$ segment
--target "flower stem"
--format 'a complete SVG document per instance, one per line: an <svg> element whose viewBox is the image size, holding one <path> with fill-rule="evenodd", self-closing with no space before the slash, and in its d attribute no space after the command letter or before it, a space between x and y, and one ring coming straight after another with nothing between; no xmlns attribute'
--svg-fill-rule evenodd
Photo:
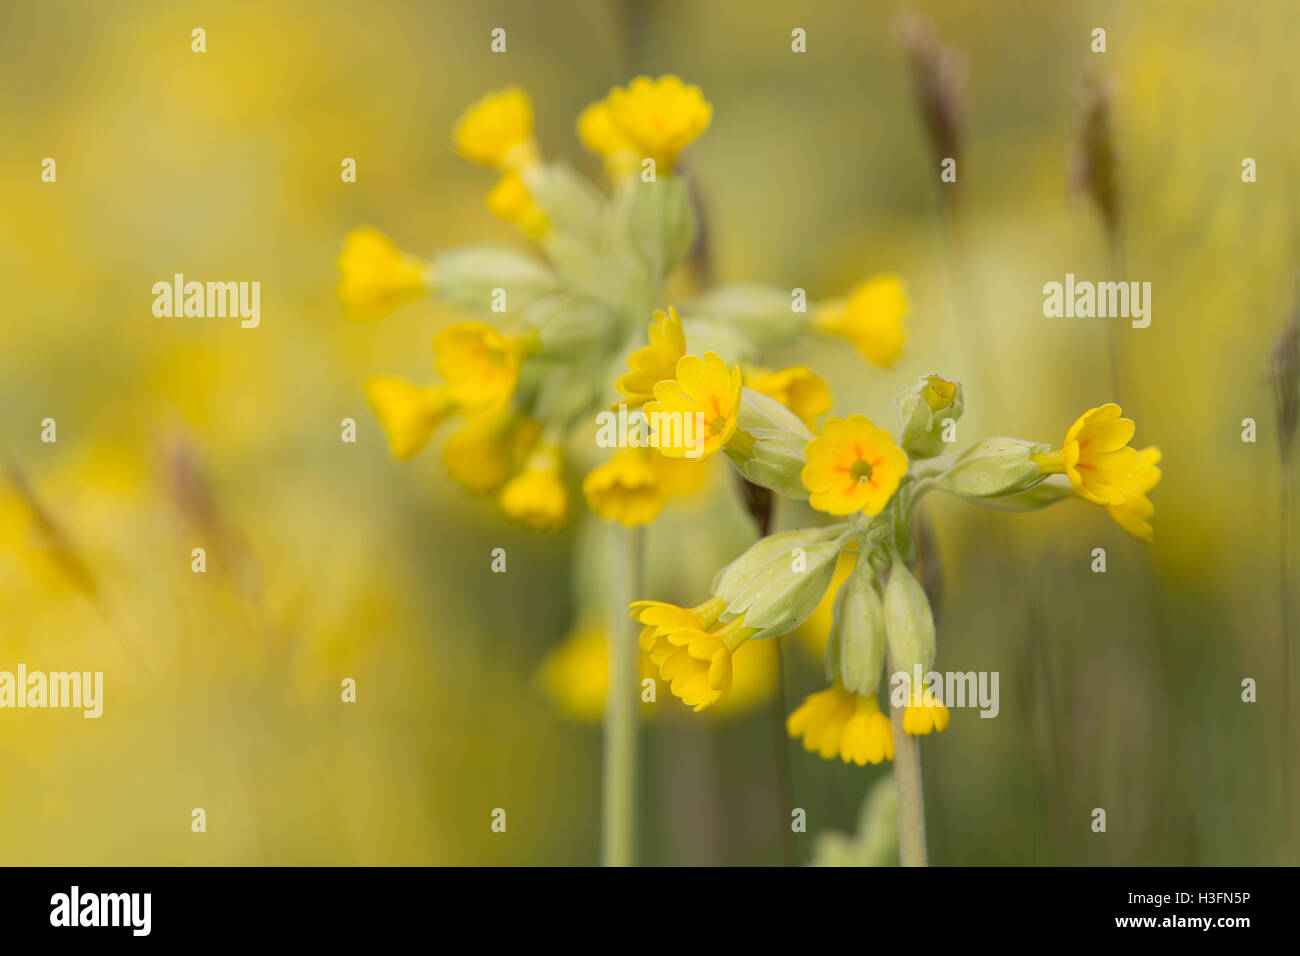
<svg viewBox="0 0 1300 956"><path fill-rule="evenodd" d="M604 729L602 836L602 866L632 866L635 859L635 814L637 781L638 659L635 629L626 609L640 592L643 561L644 531L640 528L625 528L614 524L610 568L609 678Z"/></svg>
<svg viewBox="0 0 1300 956"><path fill-rule="evenodd" d="M917 740L906 733L903 727L903 708L893 707L891 701L891 722L894 747L894 777L897 794L900 862L901 866L927 866L926 840L919 746Z"/></svg>

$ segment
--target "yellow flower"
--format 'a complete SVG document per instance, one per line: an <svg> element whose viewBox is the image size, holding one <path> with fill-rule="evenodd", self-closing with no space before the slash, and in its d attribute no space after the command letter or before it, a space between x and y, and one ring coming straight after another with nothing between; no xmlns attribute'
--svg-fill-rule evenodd
<svg viewBox="0 0 1300 956"><path fill-rule="evenodd" d="M641 158L638 154L637 147L619 128L614 122L608 98L589 105L580 115L577 121L577 130L580 141L588 151L604 158L606 171L610 180L617 183L628 179L638 166Z"/></svg>
<svg viewBox="0 0 1300 956"><path fill-rule="evenodd" d="M662 458L649 449L629 448L618 451L612 458L589 473L583 483L582 489L590 509L604 520L615 520L627 527L634 527L650 523L662 509L667 500L667 491L655 467L655 459Z"/></svg>
<svg viewBox="0 0 1300 956"><path fill-rule="evenodd" d="M560 454L553 447L543 446L531 455L520 473L511 479L501 491L500 506L508 516L535 530L545 530L562 526L567 517L568 507L567 494L562 480Z"/></svg>
<svg viewBox="0 0 1300 956"><path fill-rule="evenodd" d="M1147 495L1160 480L1162 473L1157 464L1162 460L1158 447L1150 446L1139 451L1144 464L1137 477L1137 491L1126 499L1123 504L1106 506L1107 513L1128 533L1148 543L1153 540L1153 528L1149 521L1154 514L1154 507Z"/></svg>
<svg viewBox="0 0 1300 956"><path fill-rule="evenodd" d="M654 80L646 76L636 77L626 89L617 87L610 91L607 102L613 123L643 156L654 159L657 173L670 173L680 151L701 135L711 122L712 106L704 99L699 87L685 85L678 77L667 75Z"/></svg>
<svg viewBox="0 0 1300 956"><path fill-rule="evenodd" d="M905 339L904 320L910 308L901 279L895 276L880 276L865 281L856 287L846 299L824 303L814 317L814 326L823 333L842 337L851 342L866 359L881 368L889 368L900 356Z"/></svg>
<svg viewBox="0 0 1300 956"><path fill-rule="evenodd" d="M535 443L540 433L540 425L531 419L518 415L506 408L500 408L471 416L462 427L450 435L443 447L442 459L449 476L472 494L490 494L500 489L517 469L523 456Z"/></svg>
<svg viewBox="0 0 1300 956"><path fill-rule="evenodd" d="M549 227L549 222L545 214L536 203L518 174L508 170L486 197L487 207L494 215L514 225L530 238L539 239L544 235Z"/></svg>
<svg viewBox="0 0 1300 956"><path fill-rule="evenodd" d="M775 399L795 414L815 432L816 420L829 411L833 402L831 392L823 379L804 366L793 366L776 371L760 368L750 369L745 384L755 391Z"/></svg>
<svg viewBox="0 0 1300 956"><path fill-rule="evenodd" d="M944 704L936 698L934 694L923 687L917 687L913 693L913 700L904 708L903 726L906 733L913 736L927 735L932 732L943 732L950 723L950 713Z"/></svg>
<svg viewBox="0 0 1300 956"><path fill-rule="evenodd" d="M835 515L847 515L863 510L869 515L879 514L892 497L908 467L907 457L895 444L888 432L878 428L864 416L854 415L846 419L832 418L827 420L821 435L809 441L805 450L806 463L801 473L802 484L810 493L810 503L813 508Z"/></svg>
<svg viewBox="0 0 1300 956"><path fill-rule="evenodd" d="M1127 445L1135 431L1134 422L1120 417L1121 408L1112 402L1088 411L1078 418L1067 433L1062 448L1032 458L1046 474L1064 473L1080 496L1093 503L1101 505L1123 505L1129 496L1139 493L1138 475L1144 468L1143 456Z"/></svg>
<svg viewBox="0 0 1300 956"><path fill-rule="evenodd" d="M538 162L538 152L533 137L533 112L529 97L520 89L513 87L501 91L489 93L468 108L456 124L453 135L456 148L463 157L473 162L497 169L521 170Z"/></svg>
<svg viewBox="0 0 1300 956"><path fill-rule="evenodd" d="M662 679L669 682L671 692L698 712L719 702L730 692L733 681L733 655L758 629L744 626L743 617L738 617L711 631L725 605L723 599L715 597L697 608L689 610L655 602L637 602L632 605L633 615L645 625L639 640Z"/></svg>
<svg viewBox="0 0 1300 956"><path fill-rule="evenodd" d="M802 738L805 750L818 753L823 759L832 759L837 755L845 762L862 766L893 759L894 753L890 720L879 708L876 695L862 696L847 690L838 679L830 688L810 695L787 719L787 731L792 738Z"/></svg>
<svg viewBox="0 0 1300 956"><path fill-rule="evenodd" d="M426 263L401 251L386 235L371 226L352 230L345 238L343 250L338 260L340 275L338 294L353 318L371 319L425 292Z"/></svg>
<svg viewBox="0 0 1300 956"><path fill-rule="evenodd" d="M437 386L420 387L395 376L374 376L364 383L367 399L378 418L387 435L392 454L399 459L409 459L419 452L429 441L439 425L450 415L454 407L444 388Z"/></svg>
<svg viewBox="0 0 1300 956"><path fill-rule="evenodd" d="M629 408L640 407L652 398L655 384L674 377L678 361L686 354L686 344L681 320L675 308L670 306L667 313L657 310L653 313L653 320L648 327L648 345L634 352L627 360L629 371L617 380L616 386L623 395Z"/></svg>
<svg viewBox="0 0 1300 956"><path fill-rule="evenodd" d="M463 321L447 326L434 337L435 368L446 381L448 392L458 405L471 410L491 408L505 404L514 391L525 346L524 340L507 337L490 325L476 321Z"/></svg>
<svg viewBox="0 0 1300 956"><path fill-rule="evenodd" d="M737 416L741 405L742 377L739 366L728 367L716 353L710 352L703 357L685 354L677 363L673 378L658 382L654 387L654 400L644 406L651 425L651 441L666 457L702 459L710 457L726 446L737 432Z"/></svg>

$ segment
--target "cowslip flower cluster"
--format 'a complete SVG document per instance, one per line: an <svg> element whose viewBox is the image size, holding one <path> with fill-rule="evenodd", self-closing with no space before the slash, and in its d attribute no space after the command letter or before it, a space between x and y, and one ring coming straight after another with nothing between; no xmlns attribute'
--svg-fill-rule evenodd
<svg viewBox="0 0 1300 956"><path fill-rule="evenodd" d="M1102 506L1127 533L1151 541L1154 508L1148 496L1160 477L1158 448L1131 448L1135 427L1113 403L1090 409L1068 428L1060 447L1005 437L985 438L949 458L945 438L965 410L961 386L936 375L925 376L897 395L898 430L892 433L861 414L824 419L819 428L794 412L798 403L777 401L747 385L740 364L712 352L678 357L672 376L654 383L647 411L696 413L704 425L703 458L722 452L746 479L838 519L824 527L788 531L764 537L716 575L705 602L691 609L640 600L629 608L644 627L640 643L674 694L698 711L725 699L744 646L794 631L811 618L835 589L826 654L827 689L813 693L788 717L787 731L813 753L862 766L893 759L891 721L879 698L881 678L888 675L891 707L902 708L902 731L915 737L945 730L951 715L930 680L937 648L934 619L927 594L914 573L917 557L912 521L919 501L932 490L1008 510L1033 510L1073 497ZM665 370L667 354L656 353L659 360L636 367L637 388L644 394L651 368ZM657 448L666 457L681 457L687 444L666 439Z"/></svg>
<svg viewBox="0 0 1300 956"><path fill-rule="evenodd" d="M657 312L666 283L685 261L696 239L695 211L688 187L675 172L680 157L709 127L714 110L699 88L672 76L642 76L587 107L577 119L577 138L603 163L609 189L603 190L561 162L547 160L535 137L533 102L516 87L487 94L468 108L455 125L451 139L459 155L494 172L496 179L485 195L486 208L533 245L529 252L495 242L445 250L428 259L406 252L376 228L362 227L347 235L339 262L339 295L348 318L369 321L424 295L456 307L473 317L445 327L434 339L434 380L418 384L388 374L371 378L364 388L396 459L410 459L426 447L443 423L460 420L441 451L450 476L472 494L493 495L506 515L536 529L559 528L572 513L569 472L578 440L590 437L591 421L617 397L630 409L652 408L695 412L701 396L725 387L731 404L709 410L707 446L711 455L730 437L712 428L732 417L741 385L789 409L808 428L830 410L831 398L824 382L805 367L774 369L761 364L762 350L818 334L842 336L882 368L896 360L904 341L908 305L901 281L890 275L866 281L842 300L807 304L802 291L754 284L721 285L679 305L692 324L692 347L705 350L721 341L742 364L715 381L719 366L704 354L678 372L678 363L689 354L678 311ZM636 448L618 448L582 481L582 496L596 515L631 527L651 522L670 499L699 485L701 472L695 464ZM615 395L609 388L610 370L626 368ZM678 391L654 394L658 382L678 381ZM641 348L647 316L653 315L649 344Z"/></svg>

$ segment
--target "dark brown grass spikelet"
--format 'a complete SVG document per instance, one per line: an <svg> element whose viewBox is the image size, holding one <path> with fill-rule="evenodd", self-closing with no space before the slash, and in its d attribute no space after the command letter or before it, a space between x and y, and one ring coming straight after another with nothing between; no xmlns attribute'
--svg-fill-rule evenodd
<svg viewBox="0 0 1300 956"><path fill-rule="evenodd" d="M46 554L65 579L75 588L92 598L99 598L99 588L89 565L60 521L42 503L23 469L15 461L6 461L4 469L11 487L26 510L34 532L34 541Z"/></svg>
<svg viewBox="0 0 1300 956"><path fill-rule="evenodd" d="M936 162L946 158L959 159L963 124L965 117L966 59L954 49L942 44L933 30L920 15L911 10L899 14L895 21L895 34L907 57L917 104Z"/></svg>
<svg viewBox="0 0 1300 956"><path fill-rule="evenodd" d="M1119 188L1119 160L1113 131L1113 91L1110 83L1095 76L1087 76L1084 81L1080 101L1078 125L1069 166L1069 183L1071 195L1077 198L1089 197L1097 208L1110 242L1115 243L1119 240L1122 224L1122 206Z"/></svg>

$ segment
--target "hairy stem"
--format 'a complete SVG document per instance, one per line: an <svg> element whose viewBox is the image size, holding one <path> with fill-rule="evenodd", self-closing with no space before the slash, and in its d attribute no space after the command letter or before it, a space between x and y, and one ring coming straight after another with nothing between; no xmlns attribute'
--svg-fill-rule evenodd
<svg viewBox="0 0 1300 956"><path fill-rule="evenodd" d="M643 560L644 530L614 525L610 567L609 681L606 701L604 740L602 839L602 866L632 866L635 861L635 824L637 777L638 659L635 628L626 608L640 592Z"/></svg>
<svg viewBox="0 0 1300 956"><path fill-rule="evenodd" d="M894 778L897 795L900 866L927 866L927 855L919 745L916 739L905 732L903 725L903 708L893 707L891 702L891 722L894 747Z"/></svg>

